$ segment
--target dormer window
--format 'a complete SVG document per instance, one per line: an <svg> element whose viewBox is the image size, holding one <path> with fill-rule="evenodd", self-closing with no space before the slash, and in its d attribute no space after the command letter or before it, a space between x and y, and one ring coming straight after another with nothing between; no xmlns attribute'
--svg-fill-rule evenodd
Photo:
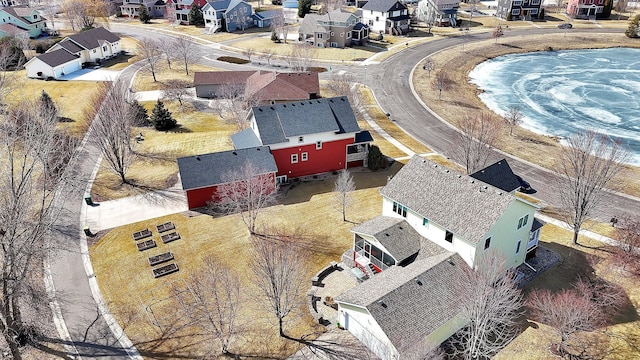
<svg viewBox="0 0 640 360"><path fill-rule="evenodd" d="M300 143L304 141L304 140L303 136L299 136L298 141Z"/></svg>

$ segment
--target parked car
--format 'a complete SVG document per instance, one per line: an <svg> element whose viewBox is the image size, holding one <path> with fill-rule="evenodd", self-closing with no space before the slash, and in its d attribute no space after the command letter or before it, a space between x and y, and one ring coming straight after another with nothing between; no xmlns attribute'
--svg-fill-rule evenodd
<svg viewBox="0 0 640 360"><path fill-rule="evenodd" d="M570 29L572 28L572 24L570 23L564 23L557 26L560 29Z"/></svg>

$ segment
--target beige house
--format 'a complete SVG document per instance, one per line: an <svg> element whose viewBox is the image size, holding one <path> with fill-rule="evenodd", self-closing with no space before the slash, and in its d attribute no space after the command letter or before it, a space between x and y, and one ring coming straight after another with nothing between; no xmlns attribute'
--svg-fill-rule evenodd
<svg viewBox="0 0 640 360"><path fill-rule="evenodd" d="M369 27L359 22L358 17L352 13L344 10L338 9L323 15L309 14L305 16L299 29L299 41L303 41L318 47L331 47L342 48L357 45L364 45L367 41L369 33Z"/></svg>
<svg viewBox="0 0 640 360"><path fill-rule="evenodd" d="M382 215L353 228L354 237L353 262L368 280L336 298L338 305L338 322L383 359L397 359L410 354L418 347L437 346L465 325L460 305L452 301L453 291L450 286L464 268L472 267L483 254L489 251L504 257L505 270L514 269L525 262L527 255L532 256L538 244L540 229L544 224L534 218L537 206L513 194L462 174L415 155L380 191L383 198Z"/></svg>

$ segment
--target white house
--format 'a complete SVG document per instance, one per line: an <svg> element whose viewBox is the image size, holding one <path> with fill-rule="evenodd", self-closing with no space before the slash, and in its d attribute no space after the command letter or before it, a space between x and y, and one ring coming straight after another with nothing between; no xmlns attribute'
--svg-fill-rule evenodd
<svg viewBox="0 0 640 360"><path fill-rule="evenodd" d="M337 298L339 322L382 359L393 359L410 354L414 346L438 345L453 334L465 324L455 301L451 301L453 279L463 267L474 267L476 260L489 251L504 258L506 270L515 268L524 263L527 255L531 256L538 245L540 229L544 224L534 218L536 206L516 195L454 171L415 155L380 191L383 198L382 215L353 228L354 238L353 261L370 279Z"/></svg>
<svg viewBox="0 0 640 360"><path fill-rule="evenodd" d="M46 78L51 77L56 78L63 76L79 69L86 63L98 63L121 53L120 37L101 27L99 27L68 36L48 49L46 53L35 57L26 62L25 65L29 77ZM56 53L53 55L48 55L52 53ZM80 65L77 66L78 60Z"/></svg>
<svg viewBox="0 0 640 360"><path fill-rule="evenodd" d="M148 14L152 17L163 17L165 14L166 5L156 0L123 0L123 4L119 7L123 16L132 17L138 17L140 10L141 6L146 7Z"/></svg>
<svg viewBox="0 0 640 360"><path fill-rule="evenodd" d="M423 0L418 3L417 11L416 11L418 18L428 24L439 26L450 26L454 27L457 26L457 12L459 8L460 0Z"/></svg>
<svg viewBox="0 0 640 360"><path fill-rule="evenodd" d="M362 22L370 27L370 33L382 33L398 35L405 34L409 31L409 25L410 19L407 6L398 0L369 0L362 8Z"/></svg>
<svg viewBox="0 0 640 360"><path fill-rule="evenodd" d="M10 7L0 8L0 24L11 24L18 28L28 32L29 37L35 38L41 35L46 26L46 19L40 15L37 10L24 6L8 6Z"/></svg>

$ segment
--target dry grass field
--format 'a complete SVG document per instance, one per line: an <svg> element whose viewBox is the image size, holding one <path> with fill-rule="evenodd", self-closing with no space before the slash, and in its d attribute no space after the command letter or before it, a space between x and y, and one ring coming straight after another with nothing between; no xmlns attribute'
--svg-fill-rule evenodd
<svg viewBox="0 0 640 360"><path fill-rule="evenodd" d="M247 230L237 216L212 217L207 215L191 216L176 214L165 217L121 227L107 232L90 249L91 260L103 295L110 309L144 357L156 358L163 354L171 354L172 358L184 357L195 358L215 358L216 344L195 333L193 327L175 328L181 319L175 317L177 304L170 296L172 287L180 284L187 274L198 269L204 258L215 257L239 273L242 280L242 294L249 300L240 320L246 327L242 337L235 339L230 351L244 355L272 358L283 358L294 352L301 344L278 337L276 319L267 311L252 280L251 262L251 247ZM341 215L333 205L332 188L334 179L297 183L285 193L279 205L268 208L259 218L273 226L281 226L288 229L299 229L305 236L305 241L299 245L308 252L306 276L308 278L332 261L339 261L341 255L353 242L349 230L354 223L341 221ZM354 193L355 201L347 213L347 220L358 223L375 216L380 212L381 200L377 187L385 184L388 176L395 174L400 167L398 163L387 171L375 172L354 172L357 189ZM171 250L181 271L162 278L154 279L146 257ZM294 337L300 337L322 331L307 314L306 303L286 324L286 333ZM131 233L148 227L153 231L158 247L144 252L137 252ZM166 221L173 221L182 239L164 245L159 240L154 226ZM154 319L163 326L159 327L152 324ZM300 300L304 301L304 292L300 294Z"/></svg>
<svg viewBox="0 0 640 360"><path fill-rule="evenodd" d="M156 70L156 82L153 81L153 77L147 65L136 73L132 87L134 92L145 91L162 90L168 82L178 80L186 81L190 84L193 84L194 72L221 71L221 69L212 67L194 64L189 64L189 74L187 74L184 68L184 65L174 61L171 64L171 68L168 68L167 64L164 60L158 63L158 67Z"/></svg>
<svg viewBox="0 0 640 360"><path fill-rule="evenodd" d="M435 54L430 57L436 62L436 70L430 75L434 77L437 71L447 71L455 84L450 90L443 92L442 100L438 100L438 93L432 85L432 81L425 72L415 71L413 80L416 90L421 98L437 113L453 124L457 124L466 116L485 111L489 111L477 96L479 90L474 85L469 83L468 74L478 63L505 54L547 50L550 46L554 49L576 49L585 48L585 43L590 48L597 48L621 46L631 46L640 47L640 43L632 41L622 34L548 34L543 36L511 37L507 31L505 36L497 43L493 40L467 44L463 51L461 45ZM554 138L537 134L521 128L514 129L513 136L509 136L508 127L504 126L497 148L547 168L551 168L560 150L560 143ZM631 195L640 196L640 184L637 180L640 176L640 168L626 167L616 180L616 188Z"/></svg>

